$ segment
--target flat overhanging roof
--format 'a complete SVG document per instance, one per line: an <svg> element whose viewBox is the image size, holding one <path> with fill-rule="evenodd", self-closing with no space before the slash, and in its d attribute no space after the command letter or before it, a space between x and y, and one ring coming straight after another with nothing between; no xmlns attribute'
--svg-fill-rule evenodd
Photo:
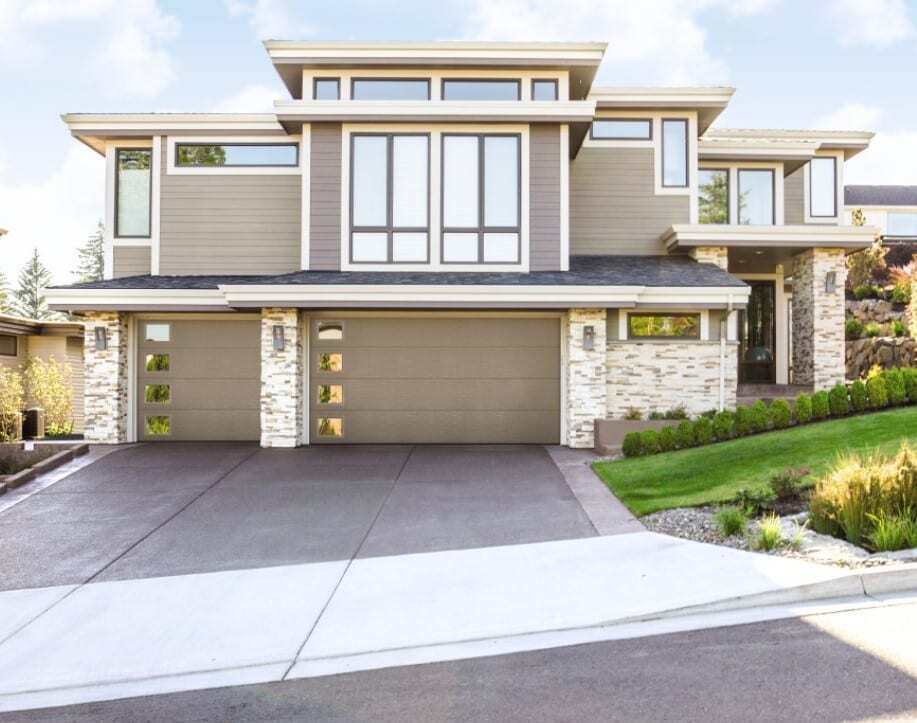
<svg viewBox="0 0 917 723"><path fill-rule="evenodd" d="M588 98L595 101L597 110L607 109L634 110L648 111L655 110L695 110L698 114L698 131L703 134L727 106L735 92L734 88L722 86L706 87L595 87L590 92Z"/></svg>

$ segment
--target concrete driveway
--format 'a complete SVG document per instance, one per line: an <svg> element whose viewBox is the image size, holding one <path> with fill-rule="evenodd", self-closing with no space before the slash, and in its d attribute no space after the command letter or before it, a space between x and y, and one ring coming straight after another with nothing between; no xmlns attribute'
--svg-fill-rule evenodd
<svg viewBox="0 0 917 723"><path fill-rule="evenodd" d="M264 450L250 444L176 443L142 445L116 451L0 514L0 538L5 541L6 554L0 556L0 589L5 590L309 563L589 537L597 533L548 452L539 446L346 446Z"/></svg>

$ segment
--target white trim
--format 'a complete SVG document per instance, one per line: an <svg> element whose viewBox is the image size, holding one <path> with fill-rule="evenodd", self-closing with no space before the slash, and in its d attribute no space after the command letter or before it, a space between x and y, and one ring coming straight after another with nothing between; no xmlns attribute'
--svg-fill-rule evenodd
<svg viewBox="0 0 917 723"><path fill-rule="evenodd" d="M570 213L569 196L570 192L569 179L570 162L569 155L569 125L561 123L560 128L560 251L560 271L569 271L570 225Z"/></svg>
<svg viewBox="0 0 917 723"><path fill-rule="evenodd" d="M129 443L137 441L137 427L138 423L137 410L137 388L138 384L137 373L137 350L138 342L137 337L139 325L135 321L133 315L128 314L126 319L127 337L127 362L128 366L127 375L127 428L126 441Z"/></svg>
<svg viewBox="0 0 917 723"><path fill-rule="evenodd" d="M713 139L703 136L699 141L699 158L703 161L714 161L721 159L728 161L754 160L804 162L815 156L818 144L814 142L796 141L763 141L756 143L750 140L739 140Z"/></svg>
<svg viewBox="0 0 917 723"><path fill-rule="evenodd" d="M742 227L758 229L784 225L785 219L785 205L784 166L782 161L727 161L703 160L698 165L698 170L728 170L729 200L729 211L730 225L738 225L738 175L740 170L772 170L774 175L773 193L774 213L774 224Z"/></svg>
<svg viewBox="0 0 917 723"><path fill-rule="evenodd" d="M117 308L136 306L154 307L161 306L169 307L178 306L211 307L215 309L226 309L226 301L220 289L199 290L195 289L134 289L48 288L45 293L48 303L58 309L65 309L96 304Z"/></svg>
<svg viewBox="0 0 917 723"><path fill-rule="evenodd" d="M104 227L103 244L103 279L113 279L113 247L115 192L115 146L105 145L105 166L106 170L105 191Z"/></svg>
<svg viewBox="0 0 917 723"><path fill-rule="evenodd" d="M152 171L150 249L150 275L159 275L160 263L161 192L161 165L162 137L156 134L152 139L152 157L151 161Z"/></svg>
<svg viewBox="0 0 917 723"><path fill-rule="evenodd" d="M103 279L112 279L114 274L114 247L151 247L151 265L154 240L158 251L159 217L159 186L158 157L156 145L152 139L133 140L121 140L106 142L104 151L106 166L105 199L105 226L103 240ZM133 237L114 237L115 226L116 151L120 148L151 148L150 227L150 236L141 238Z"/></svg>
<svg viewBox="0 0 917 723"><path fill-rule="evenodd" d="M568 342L569 324L568 313L563 313L560 318L560 376L560 436L559 445L565 445L568 443L567 436L568 425L567 414L567 409L569 374L568 368L569 360Z"/></svg>
<svg viewBox="0 0 917 723"><path fill-rule="evenodd" d="M281 139L255 135L211 136L206 135L186 136L168 136L167 145L167 159L166 172L170 175L217 175L221 176L242 175L301 175L303 166L303 155L301 145L301 136L292 134ZM286 144L294 143L300 146L298 154L298 165L294 167L256 167L236 166L214 167L180 167L175 165L176 143L209 143L215 144L252 143L268 145L281 143Z"/></svg>
<svg viewBox="0 0 917 723"><path fill-rule="evenodd" d="M835 158L835 216L812 216L810 206L811 202L810 195L810 183L811 163L806 163L803 169L803 184L804 218L806 224L842 224L844 209L844 151L820 151L815 154L814 158Z"/></svg>
<svg viewBox="0 0 917 723"><path fill-rule="evenodd" d="M789 329L788 325L790 296L785 293L784 269L782 265L776 265L776 273L759 273L737 274L738 279L752 281L773 281L775 285L775 384L789 384L790 348Z"/></svg>
<svg viewBox="0 0 917 723"><path fill-rule="evenodd" d="M877 233L877 228L869 226L860 227L831 225L786 225L768 226L696 224L675 224L662 234L659 239L669 250L699 246L715 246L738 247L745 246L807 248L819 247L856 249L867 248L871 245Z"/></svg>
<svg viewBox="0 0 917 723"><path fill-rule="evenodd" d="M678 309L670 306L653 308L653 305L639 307L638 309L622 310L618 315L618 342L665 341L683 342L687 343L694 342L710 342L710 312L706 309L699 310L690 308ZM628 319L631 314L646 314L649 313L657 313L661 315L690 315L699 314L699 338L674 338L670 339L664 338L644 338L636 337L632 339L629 335L629 326Z"/></svg>
<svg viewBox="0 0 917 723"><path fill-rule="evenodd" d="M310 349L311 339L311 317L301 314L299 320L302 343L303 387L302 426L303 432L301 442L307 446L311 444L311 416L312 394L310 373L311 369Z"/></svg>
<svg viewBox="0 0 917 723"><path fill-rule="evenodd" d="M311 124L303 124L300 145L301 191L301 259L300 266L302 270L308 270L310 266L311 230L310 226L311 222Z"/></svg>

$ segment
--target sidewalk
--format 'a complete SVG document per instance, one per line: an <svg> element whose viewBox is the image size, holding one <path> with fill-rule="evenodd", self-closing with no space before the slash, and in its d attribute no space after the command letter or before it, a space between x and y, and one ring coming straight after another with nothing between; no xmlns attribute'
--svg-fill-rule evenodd
<svg viewBox="0 0 917 723"><path fill-rule="evenodd" d="M501 652L500 641L527 639L522 648L554 647L553 635L648 618L661 618L680 610L727 609L760 600L783 601L801 586L800 600L829 591L840 597L864 593L859 577L848 572L789 559L760 555L643 532L639 533L523 545L121 581L0 593L0 711L258 682Z"/></svg>

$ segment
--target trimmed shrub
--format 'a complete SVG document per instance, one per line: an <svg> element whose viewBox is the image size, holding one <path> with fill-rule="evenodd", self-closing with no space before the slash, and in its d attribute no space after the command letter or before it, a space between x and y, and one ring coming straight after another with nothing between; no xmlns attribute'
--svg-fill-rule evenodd
<svg viewBox="0 0 917 723"><path fill-rule="evenodd" d="M910 303L911 289L906 283L899 283L894 286L889 295L889 299L892 303L901 305Z"/></svg>
<svg viewBox="0 0 917 723"><path fill-rule="evenodd" d="M872 285L864 284L865 285L856 286L853 290L854 299L861 300L871 298L877 298L879 291L878 287Z"/></svg>
<svg viewBox="0 0 917 723"><path fill-rule="evenodd" d="M752 431L756 433L766 431L768 427L768 409L766 404L763 400L758 400L751 405L750 412L751 423Z"/></svg>
<svg viewBox="0 0 917 723"><path fill-rule="evenodd" d="M857 380L852 383L850 390L850 399L852 408L856 412L861 412L865 411L868 405L868 397L866 385L862 380Z"/></svg>
<svg viewBox="0 0 917 723"><path fill-rule="evenodd" d="M851 317L846 319L845 324L845 337L848 339L859 339L863 334L864 328L862 323L858 319Z"/></svg>
<svg viewBox="0 0 917 723"><path fill-rule="evenodd" d="M700 446L710 444L713 440L713 425L711 420L707 417L700 417L694 421L694 435L696 444Z"/></svg>
<svg viewBox="0 0 917 723"><path fill-rule="evenodd" d="M645 430L640 433L641 452L645 455L650 454L657 454L660 450L657 430L649 429L649 430Z"/></svg>
<svg viewBox="0 0 917 723"><path fill-rule="evenodd" d="M730 439L734 436L735 420L735 415L729 411L725 410L716 414L713 419L713 428L716 439L722 441Z"/></svg>
<svg viewBox="0 0 917 723"><path fill-rule="evenodd" d="M660 451L665 452L675 450L677 447L677 442L675 428L671 426L666 426L659 431L658 443Z"/></svg>
<svg viewBox="0 0 917 723"><path fill-rule="evenodd" d="M751 416L751 408L748 406L739 406L736 410L734 427L736 436L741 437L751 434L753 430Z"/></svg>
<svg viewBox="0 0 917 723"><path fill-rule="evenodd" d="M628 420L636 421L642 419L642 413L638 408L634 407L629 407L624 414L623 419Z"/></svg>
<svg viewBox="0 0 917 723"><path fill-rule="evenodd" d="M683 449L695 446L696 440L694 430L694 424L688 420L684 420L677 426L675 434L678 447Z"/></svg>
<svg viewBox="0 0 917 723"><path fill-rule="evenodd" d="M774 429L783 429L789 426L791 422L792 415L789 403L781 398L773 401L768 410L768 414L771 424Z"/></svg>
<svg viewBox="0 0 917 723"><path fill-rule="evenodd" d="M799 424L806 424L810 422L813 415L812 404L812 400L810 396L804 393L797 395L794 407L794 411L796 419Z"/></svg>
<svg viewBox="0 0 917 723"><path fill-rule="evenodd" d="M653 421L659 421L664 419L665 417L663 412L655 410L653 410L648 413L647 419Z"/></svg>
<svg viewBox="0 0 917 723"><path fill-rule="evenodd" d="M715 515L715 520L718 530L723 537L730 537L744 534L747 527L747 519L740 508L733 506L725 506L720 508Z"/></svg>
<svg viewBox="0 0 917 723"><path fill-rule="evenodd" d="M825 419L829 416L830 410L828 393L824 391L819 391L812 395L812 415L814 419L819 420Z"/></svg>
<svg viewBox="0 0 917 723"><path fill-rule="evenodd" d="M879 409L887 407L889 402L885 381L881 375L876 375L867 379L866 384L869 406L872 409Z"/></svg>
<svg viewBox="0 0 917 723"><path fill-rule="evenodd" d="M797 498L802 489L802 481L809 473L808 468L798 468L800 469L787 468L771 477L768 484L778 500L788 500Z"/></svg>
<svg viewBox="0 0 917 723"><path fill-rule="evenodd" d="M686 407L684 405L680 405L666 411L663 416L665 420L683 420L689 418Z"/></svg>
<svg viewBox="0 0 917 723"><path fill-rule="evenodd" d="M771 508L775 499L774 493L769 488L759 488L757 489L743 489L739 491L736 498L736 502L743 510L748 517L756 517Z"/></svg>
<svg viewBox="0 0 917 723"><path fill-rule="evenodd" d="M904 368L902 372L904 379L907 397L911 403L917 403L917 368Z"/></svg>
<svg viewBox="0 0 917 723"><path fill-rule="evenodd" d="M831 416L837 417L846 416L849 412L849 407L848 392L845 384L839 383L829 391L829 408Z"/></svg>
<svg viewBox="0 0 917 723"><path fill-rule="evenodd" d="M641 456L642 450L641 434L638 432L629 432L624 437L622 445L622 451L625 457L631 458Z"/></svg>
<svg viewBox="0 0 917 723"><path fill-rule="evenodd" d="M898 406L904 404L907 400L907 395L904 377L900 370L896 369L891 369L883 372L882 376L885 382L889 404L893 406Z"/></svg>
<svg viewBox="0 0 917 723"><path fill-rule="evenodd" d="M870 338L874 338L879 336L881 332L881 326L876 322L869 322L864 329L866 336Z"/></svg>
<svg viewBox="0 0 917 723"><path fill-rule="evenodd" d="M892 332L895 337L901 337L905 336L906 332L906 328L904 324L901 320L894 320L892 323Z"/></svg>
<svg viewBox="0 0 917 723"><path fill-rule="evenodd" d="M26 390L26 396L31 402L44 410L46 435L51 436L58 436L70 434L73 428L73 390L70 367L67 363L58 361L53 355L46 359L32 357L24 367L23 380Z"/></svg>

